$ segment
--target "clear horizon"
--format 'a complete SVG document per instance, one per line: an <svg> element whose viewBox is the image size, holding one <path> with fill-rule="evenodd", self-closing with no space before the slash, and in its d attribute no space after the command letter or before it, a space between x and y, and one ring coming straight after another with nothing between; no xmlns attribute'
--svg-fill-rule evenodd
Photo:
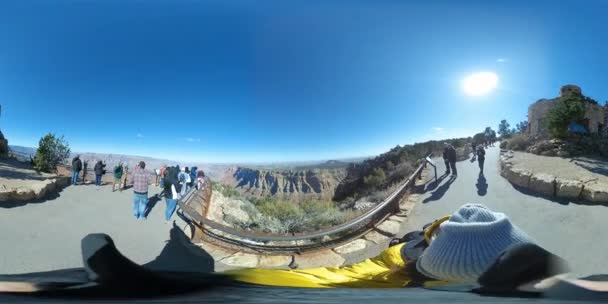
<svg viewBox="0 0 608 304"><path fill-rule="evenodd" d="M65 136L72 150L153 157L204 163L272 163L305 162L375 156L395 146L433 140L471 136L489 126L496 130L501 119L507 119L512 126L526 118L528 106L539 99L556 97L562 84L580 85L584 94L602 103L608 98L605 72L608 68L608 33L604 28L602 13L608 10L608 1L517 1L501 2L440 0L429 3L390 1L361 2L319 1L296 2L270 1L260 5L244 1L226 2L205 1L184 3L125 1L82 2L66 1L7 1L0 3L0 99L1 110L0 127L11 145L36 147L40 137L49 132ZM471 76L480 73L493 76L482 80ZM490 87L475 87L491 80Z"/></svg>

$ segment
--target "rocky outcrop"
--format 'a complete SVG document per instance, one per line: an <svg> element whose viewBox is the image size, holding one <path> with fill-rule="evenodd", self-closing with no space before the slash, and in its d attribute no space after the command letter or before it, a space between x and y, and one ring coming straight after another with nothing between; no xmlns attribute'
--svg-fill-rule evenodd
<svg viewBox="0 0 608 304"><path fill-rule="evenodd" d="M582 200L593 203L608 203L608 184L603 180L600 182L593 178L592 173L586 173L584 179L582 176L577 179L562 177L547 173L541 172L534 172L519 167L515 167L512 161L513 155L513 151L501 151L500 161L501 171L501 175L514 185L524 188L536 193L549 197L557 197L575 200ZM551 172L551 168L547 168L547 172ZM517 164L522 167L522 162ZM585 170L587 169L576 168L579 170ZM564 172L562 169L561 173L563 176ZM572 168L568 170L577 170ZM541 160L536 159L537 162Z"/></svg>
<svg viewBox="0 0 608 304"><path fill-rule="evenodd" d="M544 195L551 196L555 196L555 177L549 174L541 173L535 173L530 177L530 181L529 188L533 191Z"/></svg>
<svg viewBox="0 0 608 304"><path fill-rule="evenodd" d="M60 190L68 185L70 181L68 177L56 177L51 179L24 181L21 186L13 187L8 187L4 184L0 185L0 202L7 201L25 202L44 199L49 194Z"/></svg>
<svg viewBox="0 0 608 304"><path fill-rule="evenodd" d="M237 167L236 169L230 168L225 172L222 182L231 186L243 193L255 196L278 196L284 199L297 201L303 198L310 197L321 199L331 199L337 186L342 180L346 174L345 170L340 168L330 169L302 170L303 171L293 170L265 170L242 167Z"/></svg>
<svg viewBox="0 0 608 304"><path fill-rule="evenodd" d="M580 197L582 192L583 186L583 182L579 181L564 179L560 178L556 178L556 196L565 198L576 199Z"/></svg>
<svg viewBox="0 0 608 304"><path fill-rule="evenodd" d="M259 211L250 203L246 201L231 198L223 196L221 192L217 191L213 191L207 212L207 217L211 220L228 226L232 226L236 223L241 223L245 224L250 222L252 216L259 216ZM255 212L256 214L251 214Z"/></svg>
<svg viewBox="0 0 608 304"><path fill-rule="evenodd" d="M594 181L585 184L582 192L582 196L585 200L596 203L608 203L608 185L599 183Z"/></svg>

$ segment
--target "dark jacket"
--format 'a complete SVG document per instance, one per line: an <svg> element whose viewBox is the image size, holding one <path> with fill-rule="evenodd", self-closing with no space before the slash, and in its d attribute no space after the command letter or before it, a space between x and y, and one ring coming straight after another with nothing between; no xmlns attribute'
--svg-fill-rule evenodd
<svg viewBox="0 0 608 304"><path fill-rule="evenodd" d="M95 164L94 169L96 175L103 175L103 173L105 165L100 161Z"/></svg>
<svg viewBox="0 0 608 304"><path fill-rule="evenodd" d="M478 160L482 160L481 161L485 160L485 151L483 147L478 147L476 152Z"/></svg>
<svg viewBox="0 0 608 304"><path fill-rule="evenodd" d="M73 171L80 172L82 169L82 161L77 157L73 159L72 166Z"/></svg>
<svg viewBox="0 0 608 304"><path fill-rule="evenodd" d="M451 145L444 149L443 156L444 160L446 160L450 162L456 162L456 151L454 147Z"/></svg>

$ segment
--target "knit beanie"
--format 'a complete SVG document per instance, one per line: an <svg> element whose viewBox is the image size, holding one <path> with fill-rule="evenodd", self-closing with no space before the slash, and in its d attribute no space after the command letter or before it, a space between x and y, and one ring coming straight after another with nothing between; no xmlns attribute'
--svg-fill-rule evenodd
<svg viewBox="0 0 608 304"><path fill-rule="evenodd" d="M532 239L518 227L511 223L509 219L504 213L494 212L480 204L465 204L452 215L449 220L442 223L439 227L440 231L435 239L431 243L418 260L416 266L421 273L428 277L440 280L459 282L475 282L479 277L499 256L506 248L517 243L535 243Z"/></svg>

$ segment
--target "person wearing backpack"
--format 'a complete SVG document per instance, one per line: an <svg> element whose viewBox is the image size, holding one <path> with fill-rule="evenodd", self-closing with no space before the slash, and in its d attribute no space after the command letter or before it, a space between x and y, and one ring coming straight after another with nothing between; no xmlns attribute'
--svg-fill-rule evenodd
<svg viewBox="0 0 608 304"><path fill-rule="evenodd" d="M82 169L82 162L79 155L78 155L73 159L72 164L72 181L71 179L72 185L76 185L78 181L78 177L80 172Z"/></svg>
<svg viewBox="0 0 608 304"><path fill-rule="evenodd" d="M479 175L483 175L483 171L485 159L485 150L483 146L479 144L476 150L477 160L479 165L480 171Z"/></svg>
<svg viewBox="0 0 608 304"><path fill-rule="evenodd" d="M113 171L114 175L114 182L112 192L115 192L116 190L117 189L121 191L122 191L121 184L122 177L123 173L123 167L122 162L119 162L119 164L115 166Z"/></svg>
<svg viewBox="0 0 608 304"><path fill-rule="evenodd" d="M169 223L169 221L177 206L178 194L181 189L179 182L178 176L179 172L179 167L167 167L164 173L163 184L164 189L162 192L165 198L166 203L165 218L165 224Z"/></svg>
<svg viewBox="0 0 608 304"><path fill-rule="evenodd" d="M190 179L188 167L185 167L179 172L178 177L179 183L181 188L179 194L183 197L186 193L188 189L188 180Z"/></svg>
<svg viewBox="0 0 608 304"><path fill-rule="evenodd" d="M94 167L95 177L96 177L95 182L96 185L99 186L101 185L102 175L103 175L105 170L104 171L105 164L103 164L101 160L98 160Z"/></svg>

